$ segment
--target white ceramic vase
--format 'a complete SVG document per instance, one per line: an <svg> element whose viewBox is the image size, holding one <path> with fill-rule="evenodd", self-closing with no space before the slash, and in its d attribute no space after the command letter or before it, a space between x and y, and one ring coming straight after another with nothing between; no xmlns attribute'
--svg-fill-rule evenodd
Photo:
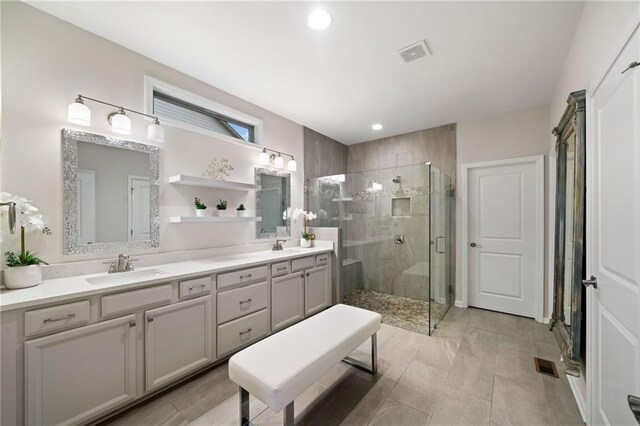
<svg viewBox="0 0 640 426"><path fill-rule="evenodd" d="M303 248L310 248L312 245L312 240L309 239L309 240L302 238L301 238L300 242L300 246Z"/></svg>
<svg viewBox="0 0 640 426"><path fill-rule="evenodd" d="M245 217L246 215L246 210L237 210L237 213L238 217Z"/></svg>
<svg viewBox="0 0 640 426"><path fill-rule="evenodd" d="M196 209L196 217L205 217L206 213L206 210L204 209Z"/></svg>
<svg viewBox="0 0 640 426"><path fill-rule="evenodd" d="M18 289L36 286L42 282L42 270L40 265L29 265L25 266L21 266L7 267L4 271L4 284L7 289Z"/></svg>

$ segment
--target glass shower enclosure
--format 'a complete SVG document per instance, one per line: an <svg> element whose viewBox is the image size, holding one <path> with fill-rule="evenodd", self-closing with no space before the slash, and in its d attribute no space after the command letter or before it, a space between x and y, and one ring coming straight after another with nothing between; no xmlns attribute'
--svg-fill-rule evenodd
<svg viewBox="0 0 640 426"><path fill-rule="evenodd" d="M338 251L341 258L341 280L339 298L341 302L382 313L384 323L429 335L451 305L452 297L451 263L452 185L451 178L428 163L308 179L306 184L307 209L319 215L313 226L342 228L342 244Z"/></svg>

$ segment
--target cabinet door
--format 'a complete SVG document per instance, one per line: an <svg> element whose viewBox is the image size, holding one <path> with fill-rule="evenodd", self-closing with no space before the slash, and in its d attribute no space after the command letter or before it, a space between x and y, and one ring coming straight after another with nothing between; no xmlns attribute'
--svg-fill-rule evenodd
<svg viewBox="0 0 640 426"><path fill-rule="evenodd" d="M331 281L330 270L328 266L324 266L316 268L310 269L305 272L305 316L312 315L330 306L331 304Z"/></svg>
<svg viewBox="0 0 640 426"><path fill-rule="evenodd" d="M37 339L25 343L26 413L26 424L31 425L77 424L86 422L136 398L136 357L135 315L129 315L124 317L95 324Z"/></svg>
<svg viewBox="0 0 640 426"><path fill-rule="evenodd" d="M274 331L292 324L301 320L304 318L304 281L302 272L290 275L272 279L272 330Z"/></svg>
<svg viewBox="0 0 640 426"><path fill-rule="evenodd" d="M212 361L212 334L213 320L211 308L211 297L207 296L151 310L145 312L145 370L146 391L152 390Z"/></svg>

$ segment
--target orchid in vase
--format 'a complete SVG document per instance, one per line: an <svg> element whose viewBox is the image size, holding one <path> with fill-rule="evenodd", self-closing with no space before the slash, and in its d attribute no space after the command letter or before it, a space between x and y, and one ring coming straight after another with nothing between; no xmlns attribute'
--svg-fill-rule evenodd
<svg viewBox="0 0 640 426"><path fill-rule="evenodd" d="M40 264L47 264L35 253L26 249L26 233L38 231L48 235L52 234L50 230L45 224L43 216L38 213L38 209L28 200L22 197L16 196L4 192L0 194L0 201L11 203L15 203L17 222L20 227L20 252L7 251L5 254L6 263L7 267L4 272L4 283L7 288L19 288L30 287L39 284L42 279L42 273L40 268ZM3 215L7 212L3 209L1 213ZM0 233L0 242L3 236Z"/></svg>
<svg viewBox="0 0 640 426"><path fill-rule="evenodd" d="M312 212L308 212L303 210L299 208L294 209L292 212L290 208L285 210L283 214L283 219L286 220L289 218L294 223L301 219L303 223L302 237L300 242L301 246L306 248L311 247L311 241L315 239L315 234L309 233L307 227L307 221L313 220L317 218L317 215Z"/></svg>

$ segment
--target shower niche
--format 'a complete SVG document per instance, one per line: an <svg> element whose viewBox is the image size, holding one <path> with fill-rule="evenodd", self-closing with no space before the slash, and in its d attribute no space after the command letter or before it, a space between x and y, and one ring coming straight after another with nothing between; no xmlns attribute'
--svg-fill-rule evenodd
<svg viewBox="0 0 640 426"><path fill-rule="evenodd" d="M391 198L391 209L392 217L400 217L398 218L407 217L411 217L411 198L407 197L400 198Z"/></svg>

